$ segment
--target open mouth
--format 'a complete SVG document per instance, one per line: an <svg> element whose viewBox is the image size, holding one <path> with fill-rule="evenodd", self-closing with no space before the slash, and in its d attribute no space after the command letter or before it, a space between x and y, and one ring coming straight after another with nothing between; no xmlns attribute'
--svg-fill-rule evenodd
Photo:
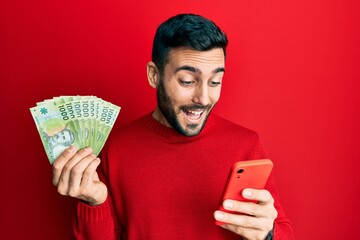
<svg viewBox="0 0 360 240"><path fill-rule="evenodd" d="M202 119L201 118L205 110L190 110L182 109L183 113L184 112L187 119L192 122L197 122Z"/></svg>

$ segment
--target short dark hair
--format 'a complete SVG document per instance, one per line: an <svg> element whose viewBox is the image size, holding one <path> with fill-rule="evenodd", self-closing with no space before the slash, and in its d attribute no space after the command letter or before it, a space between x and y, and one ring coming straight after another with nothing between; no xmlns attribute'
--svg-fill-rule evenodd
<svg viewBox="0 0 360 240"><path fill-rule="evenodd" d="M171 49L181 47L188 47L188 48L200 51L206 51L215 48L222 48L226 56L226 47L228 43L228 40L226 35L214 22L199 15L193 14L179 14L168 19L159 26L156 32L154 39L152 53L152 60L155 64L160 72L163 76L164 67L168 61L168 56Z"/></svg>

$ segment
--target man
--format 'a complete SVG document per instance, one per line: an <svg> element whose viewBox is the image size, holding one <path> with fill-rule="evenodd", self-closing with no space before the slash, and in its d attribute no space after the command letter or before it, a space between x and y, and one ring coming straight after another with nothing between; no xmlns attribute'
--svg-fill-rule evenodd
<svg viewBox="0 0 360 240"><path fill-rule="evenodd" d="M156 88L158 104L154 112L139 119L113 133L102 155L102 162L92 154L92 150L88 148L77 151L74 146L68 149L53 163L53 181L60 194L71 196L80 199L77 211L77 220L74 224L75 235L79 239L241 239L292 239L291 227L279 203L271 175L265 190L246 189L242 192L245 198L257 201L257 203L227 200L222 203L225 208L237 212L232 214L218 211L219 199L230 167L235 161L265 158L265 154L256 133L219 117L209 114L219 99L225 64L227 37L213 22L200 16L191 14L181 14L166 20L157 30L154 41L152 59L147 66L147 74L150 86ZM226 222L222 227L215 225L215 220Z"/></svg>

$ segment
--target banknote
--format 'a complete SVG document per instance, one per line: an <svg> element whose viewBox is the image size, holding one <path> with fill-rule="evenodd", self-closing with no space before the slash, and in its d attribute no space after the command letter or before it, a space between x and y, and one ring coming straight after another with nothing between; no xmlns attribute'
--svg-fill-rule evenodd
<svg viewBox="0 0 360 240"><path fill-rule="evenodd" d="M84 148L89 146L93 148L94 155L98 155L103 147L117 118L121 108L113 104L95 96L60 96L49 99L37 103L35 107L29 108L34 120L46 153L51 164L62 152L70 146L75 146L79 149Z"/></svg>

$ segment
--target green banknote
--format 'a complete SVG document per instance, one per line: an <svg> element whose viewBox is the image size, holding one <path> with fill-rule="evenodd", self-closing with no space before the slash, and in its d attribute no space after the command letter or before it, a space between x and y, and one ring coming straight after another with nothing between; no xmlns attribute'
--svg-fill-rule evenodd
<svg viewBox="0 0 360 240"><path fill-rule="evenodd" d="M93 148L94 154L98 155L103 147L107 139L116 120L121 108L94 96L62 96L45 100L37 103L37 106L30 108L31 112L50 163L52 164L57 157L66 149L73 144L79 149L84 148L89 146Z"/></svg>

